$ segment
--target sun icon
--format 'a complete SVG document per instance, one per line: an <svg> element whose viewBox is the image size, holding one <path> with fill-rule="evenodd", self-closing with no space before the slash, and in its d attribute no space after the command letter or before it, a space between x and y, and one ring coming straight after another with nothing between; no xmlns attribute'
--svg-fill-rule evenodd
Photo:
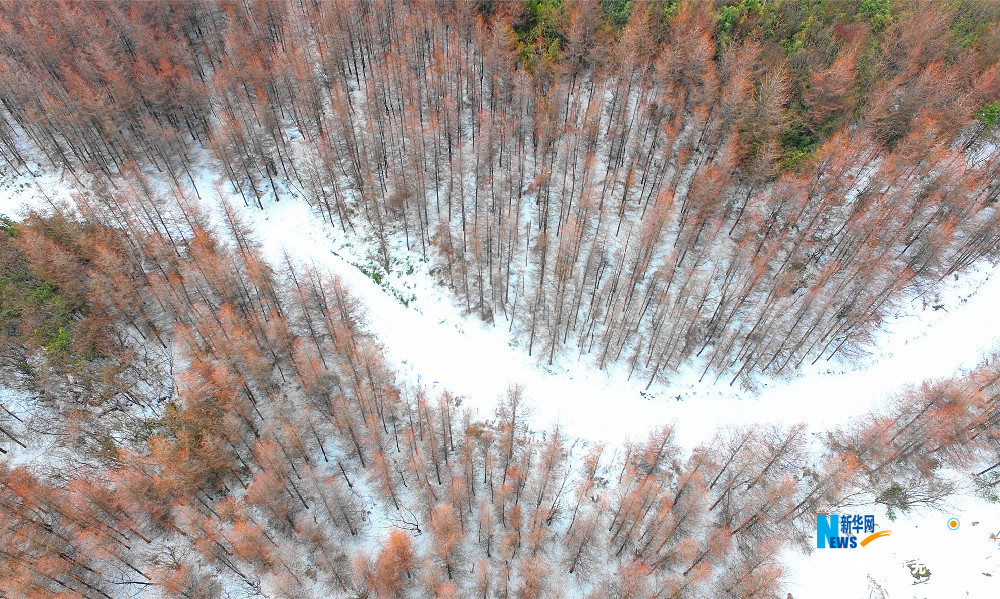
<svg viewBox="0 0 1000 599"><path fill-rule="evenodd" d="M959 520L956 518L950 518L947 523L948 527L952 530L956 530L959 528L960 524Z"/></svg>

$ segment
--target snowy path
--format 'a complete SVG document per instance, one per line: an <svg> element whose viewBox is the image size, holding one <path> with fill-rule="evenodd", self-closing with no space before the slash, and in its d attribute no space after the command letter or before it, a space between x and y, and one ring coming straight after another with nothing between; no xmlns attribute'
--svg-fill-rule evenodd
<svg viewBox="0 0 1000 599"><path fill-rule="evenodd" d="M973 367L1000 344L1000 280L987 265L945 283L939 297L914 301L877 334L872 356L859 365L822 361L791 380L760 379L756 394L708 377L699 384L700 369L692 368L670 377L669 385L654 384L651 394L642 394L646 381L636 377L630 381L619 366L600 373L587 359L560 358L551 367L512 344L501 314L495 327L463 314L452 298L436 285L422 263L403 282L418 298L406 308L350 263L364 263L364 254L317 217L301 199L269 204L263 212L252 208L240 211L262 241L264 252L280 271L285 248L296 260L325 268L343 278L368 309L370 327L401 376L401 384L424 385L432 392L446 389L461 397L485 417L491 414L496 400L512 384L521 384L533 406L536 427L559 425L570 435L612 443L644 436L652 428L676 421L679 440L688 448L710 437L720 425L805 422L815 431L846 424L855 416L875 408L904 387ZM46 205L29 178L5 182L0 198L0 214L16 215L23 204ZM49 196L67 198L66 187L53 175L38 179ZM211 171L206 169L198 183L206 198L213 197Z"/></svg>
<svg viewBox="0 0 1000 599"><path fill-rule="evenodd" d="M954 374L959 368L970 368L995 347L1000 334L1000 277L991 276L987 266L966 275L959 281L950 281L939 302L945 309L922 308L920 301L877 336L879 347L865 368L822 362L792 381L765 380L758 396L709 378L698 384L699 372L680 373L665 387L654 385L655 397L641 395L646 380L626 381L627 373L614 369L601 373L584 361L550 368L509 343L505 326L489 326L472 317L463 317L450 298L435 289L424 270L413 273L417 302L406 308L346 260L332 253L351 252L302 202L287 202L244 212L274 263L278 265L284 248L298 260L326 268L343 278L368 309L371 329L408 384L448 390L467 399L484 416L491 415L495 399L514 383L523 384L526 395L534 404L534 422L539 428L558 424L570 435L614 443L643 436L652 428L676 421L681 442L690 446L709 438L719 425L776 422L807 422L815 431L842 424L872 408L905 385Z"/></svg>

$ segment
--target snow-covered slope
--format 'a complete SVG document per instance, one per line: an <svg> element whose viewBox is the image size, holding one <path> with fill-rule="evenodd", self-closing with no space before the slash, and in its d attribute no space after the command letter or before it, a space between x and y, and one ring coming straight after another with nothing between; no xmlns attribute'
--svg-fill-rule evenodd
<svg viewBox="0 0 1000 599"><path fill-rule="evenodd" d="M1000 280L986 264L944 283L936 296L913 297L877 335L871 357L854 364L841 361L817 363L790 381L762 379L756 392L731 386L710 376L699 382L701 370L693 367L644 392L646 381L632 379L620 368L599 372L585 358L563 357L550 366L528 355L508 331L501 314L493 325L466 315L437 283L417 253L402 254L401 265L379 286L357 267L369 260L361 241L347 238L317 217L305 203L288 198L261 211L252 208L241 211L263 245L264 253L280 269L286 249L295 260L338 274L366 307L370 328L406 386L422 385L432 392L448 390L488 418L497 399L511 385L520 384L534 405L533 420L536 429L559 425L569 435L613 444L644 436L652 428L675 421L679 441L689 448L709 438L720 425L806 422L814 432L846 424L855 416L875 408L902 387L970 368L995 349L1000 335ZM989 534L1000 532L1000 506L964 496L946 511L907 514L891 524L883 513L878 514L879 528L891 528L892 535L860 550L818 550L808 556L789 552L789 590L795 599L842 597L907 599L911 597L1000 597L1000 550ZM20 204L46 205L44 195L66 197L65 188L52 176L40 180L40 189L21 181L10 182L0 196L0 214L17 214ZM910 572L922 563L932 575L921 583ZM952 515L963 522L958 531L949 530L946 522ZM210 174L205 173L204 198L213 197ZM413 298L406 306L397 297Z"/></svg>

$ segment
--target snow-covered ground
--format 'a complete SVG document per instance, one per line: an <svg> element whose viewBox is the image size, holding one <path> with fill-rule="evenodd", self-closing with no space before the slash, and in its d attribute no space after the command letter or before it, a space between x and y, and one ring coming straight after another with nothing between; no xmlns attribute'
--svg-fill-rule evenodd
<svg viewBox="0 0 1000 599"><path fill-rule="evenodd" d="M356 267L368 263L368 250L322 221L304 202L287 198L260 211L252 208L241 211L262 243L265 254L280 271L285 249L298 261L338 274L366 307L370 328L405 386L451 391L484 417L491 415L497 398L518 383L534 406L533 421L536 429L559 425L566 434L613 444L642 437L654 427L676 421L678 440L688 448L708 439L719 426L805 422L815 432L847 424L853 417L876 408L900 388L971 368L996 349L1000 334L1000 279L987 264L943 283L937 295L912 298L877 334L871 356L856 363L837 361L816 363L791 380L761 379L756 394L709 378L699 384L700 370L693 367L644 393L645 380L630 380L620 367L598 372L586 359L561 358L552 367L526 354L508 332L501 315L494 326L467 315L437 283L417 253L401 255L402 264L383 283L397 292L389 293ZM948 510L907 514L890 523L884 513L875 513L880 529L890 528L893 534L862 549L818 550L807 556L790 552L788 589L795 599L838 597L863 598L1000 597L1000 547L989 535L1000 532L1000 506L963 495ZM8 183L0 194L0 214L15 215L21 203L45 204L40 191L19 181ZM66 195L57 178L50 176L40 181L47 195ZM932 574L921 583L910 572L923 564ZM948 529L947 520L954 515L963 523L956 532ZM215 197L206 172L203 197ZM396 296L415 298L405 306Z"/></svg>
<svg viewBox="0 0 1000 599"><path fill-rule="evenodd" d="M881 510L874 511L878 530L890 529L892 534L855 549L818 549L807 555L794 551L787 552L784 560L788 574L787 589L794 599L848 598L853 599L956 599L968 597L986 599L1000 597L1000 506L969 496L960 496L953 499L949 508L901 515L891 522ZM959 521L958 530L952 530L947 524L952 517ZM863 509L850 513L865 513ZM928 576L914 576L927 572Z"/></svg>
<svg viewBox="0 0 1000 599"><path fill-rule="evenodd" d="M882 405L887 397L910 385L971 369L1000 346L1000 279L986 263L942 283L938 291L906 302L876 335L870 356L854 363L839 359L808 365L792 380L757 377L755 392L728 385L728 376L717 382L711 374L700 383L701 369L694 365L669 377L668 384L655 383L647 393L645 377L628 378L627 368L616 366L599 372L587 357L562 356L552 365L528 355L509 332L502 313L493 325L467 314L434 279L418 252L394 252L401 263L379 286L357 267L371 263L370 249L329 226L302 201L288 198L259 210L253 207L240 210L279 273L283 268L285 249L297 261L327 270L343 278L367 309L370 329L401 376L401 384L451 391L484 416L491 415L496 399L513 384L523 385L526 397L534 404L535 427L545 428L558 424L567 434L613 444L644 437L650 429L672 422L679 422L676 433L681 444L690 448L710 437L719 426L804 422L817 431L847 424L855 416ZM19 215L26 205L44 209L51 199L69 199L66 186L54 175L45 175L35 183L22 177L0 186L0 214ZM198 183L203 196L217 214L212 174L206 170ZM405 306L397 297L413 298Z"/></svg>
<svg viewBox="0 0 1000 599"><path fill-rule="evenodd" d="M644 437L651 428L676 421L680 442L689 447L707 439L720 425L777 422L805 422L816 431L847 423L855 416L869 410L906 385L955 374L957 370L972 368L995 348L1000 336L1000 280L986 264L954 280L948 280L937 297L916 298L879 332L873 354L860 365L821 361L793 380L762 379L758 394L708 378L699 384L700 369L692 368L677 374L668 385L654 385L650 393L643 393L646 380L628 379L625 369L596 370L587 360L564 360L551 367L515 346L502 319L494 326L465 315L450 296L433 282L425 264L417 261L404 289L417 297L406 307L353 265L364 262L363 254L313 214L305 203L286 201L244 213L273 262L280 265L284 249L302 262L325 268L343 278L368 309L369 328L381 342L388 358L404 377L403 383L453 392L488 417L496 400L511 385L520 384L533 404L536 427L561 426L568 435L614 443Z"/></svg>

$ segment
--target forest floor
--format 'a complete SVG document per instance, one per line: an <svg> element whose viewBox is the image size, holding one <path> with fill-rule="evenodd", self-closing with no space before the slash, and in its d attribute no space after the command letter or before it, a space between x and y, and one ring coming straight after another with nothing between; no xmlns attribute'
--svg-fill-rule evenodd
<svg viewBox="0 0 1000 599"><path fill-rule="evenodd" d="M675 436L687 450L710 438L719 427L806 423L814 436L849 424L853 418L881 407L906 386L967 371L1000 347L1000 277L985 263L897 306L894 316L877 332L869 355L810 364L792 379L757 378L752 389L729 384L729 377L704 376L696 364L645 390L647 380L629 379L627 369L619 365L600 372L588 356L560 355L552 363L527 355L526 341L510 334L504 314L495 314L492 325L466 313L418 251L408 251L397 238L391 272L370 276L376 269L370 242L332 227L292 194L259 210L251 208L242 211L275 268L281 272L286 250L293 261L338 274L364 306L370 331L378 340L404 387L425 389L430 396L447 390L483 417L491 416L496 401L511 385L520 384L533 407L532 421L536 430L558 426L569 436L618 448L627 438L640 439L651 429L675 422ZM788 590L795 599L838 597L909 599L914 598L995 597L1000 575L1000 504L987 503L968 488L943 509L907 513L891 521L881 506L872 506L878 529L892 529L892 536L856 550L817 550L808 555L788 552ZM67 188L50 174L37 179L5 178L0 182L0 214L16 216L24 205L43 208L49 198L67 197ZM214 213L212 184L215 176L206 168L198 186ZM961 521L958 531L947 528L951 516ZM923 566L931 575L918 577Z"/></svg>

